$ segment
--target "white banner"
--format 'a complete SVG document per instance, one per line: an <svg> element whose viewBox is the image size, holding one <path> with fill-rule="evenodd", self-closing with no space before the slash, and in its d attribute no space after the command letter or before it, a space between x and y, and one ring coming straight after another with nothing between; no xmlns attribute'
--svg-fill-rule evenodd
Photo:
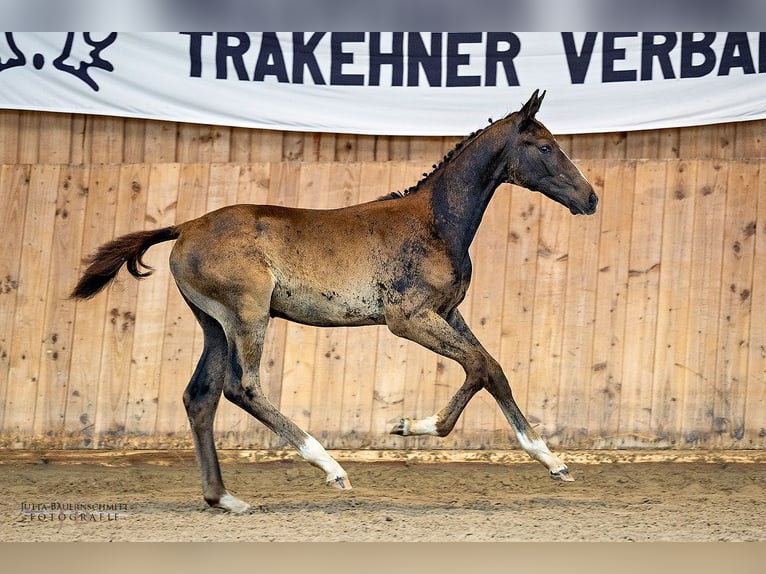
<svg viewBox="0 0 766 574"><path fill-rule="evenodd" d="M519 107L536 88L549 92L538 117L555 133L589 133L674 127L766 118L766 33L578 33L556 32L432 33L356 32L298 33L162 33L7 33L0 35L0 104L1 108L107 115L285 130L393 135L464 135Z"/></svg>

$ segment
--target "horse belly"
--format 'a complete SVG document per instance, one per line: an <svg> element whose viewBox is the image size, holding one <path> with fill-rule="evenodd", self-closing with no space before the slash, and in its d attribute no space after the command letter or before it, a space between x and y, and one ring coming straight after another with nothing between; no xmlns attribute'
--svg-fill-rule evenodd
<svg viewBox="0 0 766 574"><path fill-rule="evenodd" d="M317 326L355 326L381 324L384 320L382 303L377 293L368 288L349 289L338 286L328 285L323 288L316 288L298 283L277 286L272 294L271 309L272 316L284 318L299 323Z"/></svg>

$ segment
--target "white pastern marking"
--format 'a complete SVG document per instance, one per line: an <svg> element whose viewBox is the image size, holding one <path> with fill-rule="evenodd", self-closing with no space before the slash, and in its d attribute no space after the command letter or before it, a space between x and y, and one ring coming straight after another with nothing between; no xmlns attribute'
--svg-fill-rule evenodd
<svg viewBox="0 0 766 574"><path fill-rule="evenodd" d="M304 459L311 464L318 467L327 473L327 481L330 482L334 481L338 478L346 478L347 474L339 464L329 455L321 444L311 435L308 435L303 445L299 448L299 452Z"/></svg>
<svg viewBox="0 0 766 574"><path fill-rule="evenodd" d="M540 438L531 439L522 433L518 433L517 438L523 450L534 459L540 462L552 472L558 472L567 467L560 459L551 453L545 442Z"/></svg>
<svg viewBox="0 0 766 574"><path fill-rule="evenodd" d="M436 426L438 419L437 415L433 415L423 419L415 420L411 419L409 422L408 435L429 435L438 436Z"/></svg>
<svg viewBox="0 0 766 574"><path fill-rule="evenodd" d="M235 513L240 513L245 512L250 509L250 505L233 496L226 492L220 499L217 506L225 509Z"/></svg>

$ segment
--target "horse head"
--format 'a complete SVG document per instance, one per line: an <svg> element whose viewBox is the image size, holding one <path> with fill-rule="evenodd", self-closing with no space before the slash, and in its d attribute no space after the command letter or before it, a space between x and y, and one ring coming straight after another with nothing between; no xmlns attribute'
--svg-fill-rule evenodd
<svg viewBox="0 0 766 574"><path fill-rule="evenodd" d="M506 147L508 155L508 182L539 192L568 208L572 214L594 214L599 199L589 182L560 147L551 132L535 118L546 93L535 90L528 102L518 111L510 114L507 118L512 129L510 139Z"/></svg>

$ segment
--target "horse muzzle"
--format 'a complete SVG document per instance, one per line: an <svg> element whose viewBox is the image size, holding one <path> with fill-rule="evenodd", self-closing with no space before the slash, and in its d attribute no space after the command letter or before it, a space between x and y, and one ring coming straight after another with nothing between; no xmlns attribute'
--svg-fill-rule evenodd
<svg viewBox="0 0 766 574"><path fill-rule="evenodd" d="M569 205L570 212L574 215L590 215L595 214L599 199L595 192L591 192L584 203L577 202Z"/></svg>

